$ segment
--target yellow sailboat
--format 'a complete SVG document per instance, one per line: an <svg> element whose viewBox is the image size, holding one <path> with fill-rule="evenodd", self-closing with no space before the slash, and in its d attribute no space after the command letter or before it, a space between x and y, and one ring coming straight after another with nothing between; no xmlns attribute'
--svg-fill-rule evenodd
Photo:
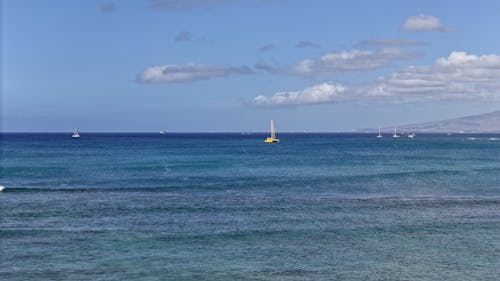
<svg viewBox="0 0 500 281"><path fill-rule="evenodd" d="M279 139L276 138L275 130L274 126L274 122L275 121L271 120L270 127L270 137L266 138L264 142L269 143L279 142Z"/></svg>

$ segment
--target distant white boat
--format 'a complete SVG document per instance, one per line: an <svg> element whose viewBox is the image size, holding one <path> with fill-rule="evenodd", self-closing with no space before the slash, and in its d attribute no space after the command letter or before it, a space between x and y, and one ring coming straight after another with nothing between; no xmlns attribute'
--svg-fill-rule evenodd
<svg viewBox="0 0 500 281"><path fill-rule="evenodd" d="M468 137L467 140L476 140L476 138L474 137Z"/></svg>
<svg viewBox="0 0 500 281"><path fill-rule="evenodd" d="M395 138L400 138L400 137L397 133L397 129L395 126L394 131L394 133L392 137Z"/></svg>
<svg viewBox="0 0 500 281"><path fill-rule="evenodd" d="M381 138L384 136L381 135L381 131L379 127L379 131L377 137L377 138Z"/></svg>
<svg viewBox="0 0 500 281"><path fill-rule="evenodd" d="M411 139L412 139L417 135L414 133L410 133L410 135L409 133L407 137Z"/></svg>
<svg viewBox="0 0 500 281"><path fill-rule="evenodd" d="M495 141L500 139L498 138L493 137L488 139L491 141Z"/></svg>
<svg viewBox="0 0 500 281"><path fill-rule="evenodd" d="M75 129L74 130L74 131L72 135L72 138L79 138L80 136L79 132Z"/></svg>
<svg viewBox="0 0 500 281"><path fill-rule="evenodd" d="M5 188L3 185L0 185L0 192L2 192Z"/></svg>
<svg viewBox="0 0 500 281"><path fill-rule="evenodd" d="M167 134L167 131L166 130L162 130L161 132L160 130L160 134L164 134L163 135Z"/></svg>

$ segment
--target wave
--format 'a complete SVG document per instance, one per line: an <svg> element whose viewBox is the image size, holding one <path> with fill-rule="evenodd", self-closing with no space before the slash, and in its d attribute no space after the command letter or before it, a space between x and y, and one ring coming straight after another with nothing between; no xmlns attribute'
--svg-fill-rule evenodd
<svg viewBox="0 0 500 281"><path fill-rule="evenodd" d="M161 187L114 187L78 187L70 188L66 187L62 188L54 187L46 188L48 187L6 187L3 192L5 193L16 192L69 192L73 193L96 192L111 192L115 191L124 192L165 192L173 190L169 187L167 188Z"/></svg>
<svg viewBox="0 0 500 281"><path fill-rule="evenodd" d="M384 195L377 193L364 193L366 194L355 193L351 194L347 193L331 194L325 193L326 190L322 189L316 194L311 194L311 199L345 201L385 202L407 202L411 201L418 202L435 202L439 201L470 202L485 202L500 203L500 195L460 195L438 194L417 194L413 195L405 194L400 195L388 194ZM70 188L66 187L62 188L56 187L6 187L2 193L97 193L113 192L160 193L169 193L173 195L181 195L184 191L191 192L193 188L185 187L76 187ZM246 195L252 197L258 197L262 195L254 187L246 191L239 191L233 194L236 196L241 196ZM208 190L216 192L227 192L227 189L213 188L206 189L202 187L200 189ZM290 191L290 197L303 196L295 189ZM268 199L273 196L271 190L262 190ZM279 189L274 191L281 193Z"/></svg>

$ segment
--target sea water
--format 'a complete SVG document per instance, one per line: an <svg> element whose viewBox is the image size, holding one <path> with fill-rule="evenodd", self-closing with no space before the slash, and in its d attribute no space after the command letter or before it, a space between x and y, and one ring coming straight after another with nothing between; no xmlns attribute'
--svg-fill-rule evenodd
<svg viewBox="0 0 500 281"><path fill-rule="evenodd" d="M280 143L265 144L265 134L84 134L78 139L72 139L70 134L5 134L0 134L0 183L6 187L0 196L0 279L5 280L500 280L500 141L489 140L495 135L477 135L473 141L465 135L419 135L414 139L375 138L373 134L279 134Z"/></svg>

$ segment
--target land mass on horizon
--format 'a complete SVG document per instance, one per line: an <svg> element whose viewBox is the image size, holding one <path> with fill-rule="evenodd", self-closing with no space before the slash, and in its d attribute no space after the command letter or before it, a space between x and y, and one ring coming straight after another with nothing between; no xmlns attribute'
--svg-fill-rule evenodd
<svg viewBox="0 0 500 281"><path fill-rule="evenodd" d="M500 133L500 110L492 112L450 119L428 122L404 125L397 125L398 131L406 132L425 133ZM379 128L365 128L356 130L359 132L377 132ZM394 128L393 126L389 127L382 127L381 132L393 132Z"/></svg>

